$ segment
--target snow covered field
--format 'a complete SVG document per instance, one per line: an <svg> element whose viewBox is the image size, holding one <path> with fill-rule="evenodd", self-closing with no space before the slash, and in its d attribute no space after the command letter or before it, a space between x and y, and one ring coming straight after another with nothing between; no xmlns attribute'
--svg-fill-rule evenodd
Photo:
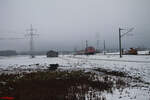
<svg viewBox="0 0 150 100"><path fill-rule="evenodd" d="M133 85L140 85L140 87L132 88L127 88L123 90L122 94L116 90L115 89L113 95L111 94L103 94L105 95L107 99L105 100L131 100L129 99L136 100L150 100L150 56L146 56L142 55L138 56L128 55L124 55L123 58L119 58L119 55L108 55L96 54L98 55L94 55L87 56L79 55L73 56L75 55L61 55L57 58L48 58L45 56L36 56L38 57L32 59L27 56L4 57L0 57L0 73L7 72L14 72L18 70L31 69L45 69L50 64L54 64L58 63L60 65L60 69L78 69L76 68L87 69L100 68L109 69L122 72L126 72L127 73L131 76L136 78L140 78L144 83L133 83Z"/></svg>

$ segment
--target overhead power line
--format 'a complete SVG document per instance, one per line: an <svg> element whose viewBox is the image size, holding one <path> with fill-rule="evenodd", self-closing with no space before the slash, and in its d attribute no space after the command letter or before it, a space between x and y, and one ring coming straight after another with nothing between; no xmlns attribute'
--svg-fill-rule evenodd
<svg viewBox="0 0 150 100"><path fill-rule="evenodd" d="M11 37L9 38L0 38L0 40L14 40L25 39L23 38L15 38Z"/></svg>

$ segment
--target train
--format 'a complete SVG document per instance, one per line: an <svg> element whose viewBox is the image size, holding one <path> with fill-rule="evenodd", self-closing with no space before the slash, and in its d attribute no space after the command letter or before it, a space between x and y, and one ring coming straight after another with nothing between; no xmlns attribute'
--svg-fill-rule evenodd
<svg viewBox="0 0 150 100"><path fill-rule="evenodd" d="M75 54L78 55L94 55L96 53L96 49L94 47L90 46L90 47L85 48L85 50L81 50L76 52Z"/></svg>

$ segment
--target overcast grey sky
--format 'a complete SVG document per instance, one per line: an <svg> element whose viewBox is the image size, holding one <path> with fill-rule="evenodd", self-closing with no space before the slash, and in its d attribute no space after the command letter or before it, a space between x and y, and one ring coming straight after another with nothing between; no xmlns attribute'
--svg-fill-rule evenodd
<svg viewBox="0 0 150 100"><path fill-rule="evenodd" d="M76 47L80 49L85 41L85 40L89 40L89 45L96 46L96 40L99 39L100 41L100 46L102 49L103 40L106 40L106 48L118 48L118 28L134 27L135 29L131 32L135 36L125 37L123 39L123 43L122 43L124 47L136 47L141 46L150 47L150 41L149 43L150 33L150 0L0 0L0 38L3 37L7 38L10 37L23 37L26 32L26 29L30 28L30 24L33 24L33 27L37 29L37 33L40 35L35 38L35 46L36 50L60 49L68 49L70 50ZM29 40L26 38L21 40L0 40L0 50L8 49L25 50L29 50Z"/></svg>

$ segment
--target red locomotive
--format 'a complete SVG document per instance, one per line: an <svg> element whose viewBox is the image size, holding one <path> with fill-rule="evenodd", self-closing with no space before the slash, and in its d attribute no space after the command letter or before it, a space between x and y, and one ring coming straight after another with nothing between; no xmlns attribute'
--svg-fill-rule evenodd
<svg viewBox="0 0 150 100"><path fill-rule="evenodd" d="M96 49L93 47L87 47L85 50L85 54L91 55L96 53Z"/></svg>

